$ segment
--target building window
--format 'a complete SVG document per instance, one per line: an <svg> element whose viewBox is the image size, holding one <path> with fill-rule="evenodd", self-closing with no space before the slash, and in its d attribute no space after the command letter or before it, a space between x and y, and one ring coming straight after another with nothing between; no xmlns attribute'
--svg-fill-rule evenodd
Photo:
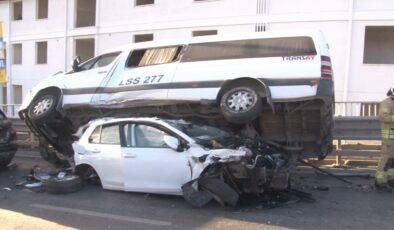
<svg viewBox="0 0 394 230"><path fill-rule="evenodd" d="M36 45L36 64L47 64L47 42L45 41L43 42L37 42Z"/></svg>
<svg viewBox="0 0 394 230"><path fill-rule="evenodd" d="M365 30L364 56L363 63L366 64L394 64L394 51L393 53L394 47L394 26L367 26Z"/></svg>
<svg viewBox="0 0 394 230"><path fill-rule="evenodd" d="M22 20L23 10L22 5L22 1L18 1L20 2L14 2L13 5L13 20Z"/></svg>
<svg viewBox="0 0 394 230"><path fill-rule="evenodd" d="M192 35L193 37L202 36L213 35L217 35L218 33L218 31L216 30L203 30L199 31L192 31Z"/></svg>
<svg viewBox="0 0 394 230"><path fill-rule="evenodd" d="M48 18L48 0L37 0L37 9L36 7L37 11L37 19L44 19Z"/></svg>
<svg viewBox="0 0 394 230"><path fill-rule="evenodd" d="M22 104L22 85L13 85L13 92L14 102L12 103L17 104Z"/></svg>
<svg viewBox="0 0 394 230"><path fill-rule="evenodd" d="M140 34L138 35L134 35L134 42L136 43L140 42L153 41L153 34Z"/></svg>
<svg viewBox="0 0 394 230"><path fill-rule="evenodd" d="M13 64L22 64L22 44L13 44L12 47L13 60Z"/></svg>
<svg viewBox="0 0 394 230"><path fill-rule="evenodd" d="M95 26L96 12L96 0L76 0L76 22L75 27L82 27Z"/></svg>
<svg viewBox="0 0 394 230"><path fill-rule="evenodd" d="M94 38L89 38L85 39L76 39L75 42L75 55L80 57L82 61L85 61L93 57L94 57L95 51L95 42Z"/></svg>
<svg viewBox="0 0 394 230"><path fill-rule="evenodd" d="M135 6L139 6L144 5L154 4L154 0L135 0Z"/></svg>

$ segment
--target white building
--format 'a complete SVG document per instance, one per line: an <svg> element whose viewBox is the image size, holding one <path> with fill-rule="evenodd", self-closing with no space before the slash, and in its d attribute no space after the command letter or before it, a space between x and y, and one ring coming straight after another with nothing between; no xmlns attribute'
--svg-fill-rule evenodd
<svg viewBox="0 0 394 230"><path fill-rule="evenodd" d="M394 81L394 0L388 0L177 0L4 0L0 0L0 19L3 23L7 52L7 85L3 89L3 104L19 104L28 90L46 76L69 69L74 56L79 55L84 59L119 45L146 40L179 39L208 34L225 34L293 29L319 29L323 31L330 45L335 77L336 101L378 101L384 98L388 89Z"/></svg>

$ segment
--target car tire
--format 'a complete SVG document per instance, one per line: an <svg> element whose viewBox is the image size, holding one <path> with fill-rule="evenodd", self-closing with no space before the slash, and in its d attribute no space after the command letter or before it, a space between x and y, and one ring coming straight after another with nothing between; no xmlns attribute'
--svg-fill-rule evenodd
<svg viewBox="0 0 394 230"><path fill-rule="evenodd" d="M251 122L255 119L261 114L262 106L262 99L253 86L242 86L238 87L232 88L225 92L221 98L220 103L221 110L223 115L228 122L236 124L243 124Z"/></svg>
<svg viewBox="0 0 394 230"><path fill-rule="evenodd" d="M89 167L80 174L79 175L82 179L84 183L84 184L101 185L101 182L99 177L97 173L92 167Z"/></svg>
<svg viewBox="0 0 394 230"><path fill-rule="evenodd" d="M32 102L28 109L28 117L32 120L37 123L43 123L47 121L53 117L55 113L54 112L59 99L56 95L50 94L46 94L39 96L37 99Z"/></svg>
<svg viewBox="0 0 394 230"><path fill-rule="evenodd" d="M83 182L81 177L77 175L69 174L70 175L66 175L62 178L54 177L52 177L47 180L43 181L43 185L46 192L56 194L66 193L70 193L75 192L81 190L83 186Z"/></svg>

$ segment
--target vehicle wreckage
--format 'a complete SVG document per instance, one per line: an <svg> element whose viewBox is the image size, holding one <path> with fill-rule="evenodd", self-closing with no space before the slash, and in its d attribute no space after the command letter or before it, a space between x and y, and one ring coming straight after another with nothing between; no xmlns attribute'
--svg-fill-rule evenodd
<svg viewBox="0 0 394 230"><path fill-rule="evenodd" d="M236 205L241 194L252 194L259 195L268 191L289 189L289 172L295 165L299 152L287 150L267 144L257 138L252 139L238 136L211 126L197 124L181 120L164 120L156 118L109 118L94 120L80 129L78 141L74 142L75 173L79 175L84 179L91 178L93 174L98 177L104 189L165 194L182 195L192 206L201 207L214 198L223 205Z"/></svg>
<svg viewBox="0 0 394 230"><path fill-rule="evenodd" d="M292 148L300 148L303 156L311 156L323 159L332 149L333 106L334 100L334 84L329 49L321 31L283 31L224 36L211 36L197 37L181 41L162 41L132 44L109 51L82 63L76 57L71 71L48 77L37 85L26 95L20 108L19 115L40 140L40 152L43 158L54 163L62 162L60 158L64 156L71 159L74 154L72 146L74 139L72 135L81 126L91 120L104 117L137 117L186 118L194 122L210 124L222 128L228 128L238 133L245 126L253 127L259 137L265 141Z"/></svg>

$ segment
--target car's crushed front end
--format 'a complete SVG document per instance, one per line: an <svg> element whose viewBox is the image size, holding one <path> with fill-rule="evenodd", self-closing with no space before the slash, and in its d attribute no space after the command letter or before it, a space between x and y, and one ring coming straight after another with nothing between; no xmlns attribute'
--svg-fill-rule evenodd
<svg viewBox="0 0 394 230"><path fill-rule="evenodd" d="M275 190L283 190L288 189L290 170L294 167L299 155L297 151L291 151L284 149L280 146L276 146L266 143L257 137L253 138L240 137L224 131L208 126L182 122L176 123L177 128L183 131L194 139L196 143L203 147L206 151L195 151L192 146L188 151L190 152L189 161L191 167L192 175L191 181L184 184L182 188L184 198L192 205L198 207L205 205L207 201L213 198L223 205L236 205L238 201L239 196L243 194L249 194L260 195ZM204 136L198 136L202 131L206 132Z"/></svg>

